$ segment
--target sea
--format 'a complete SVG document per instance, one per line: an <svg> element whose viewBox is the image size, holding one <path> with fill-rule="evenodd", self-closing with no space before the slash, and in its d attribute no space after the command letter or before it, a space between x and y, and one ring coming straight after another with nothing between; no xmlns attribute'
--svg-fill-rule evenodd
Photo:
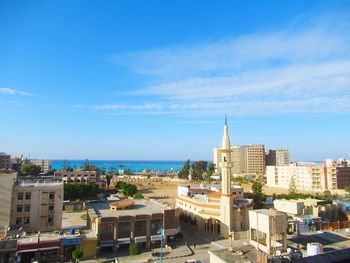
<svg viewBox="0 0 350 263"><path fill-rule="evenodd" d="M185 161L167 161L145 160L88 160L88 162L94 165L99 168L104 169L109 169L117 171L122 170L127 168L134 172L141 172L147 169L151 170L156 171L166 172L172 169L177 172L181 169ZM69 167L74 168L80 168L85 166L86 160L52 160L52 168L58 170L64 168L64 162L67 162Z"/></svg>

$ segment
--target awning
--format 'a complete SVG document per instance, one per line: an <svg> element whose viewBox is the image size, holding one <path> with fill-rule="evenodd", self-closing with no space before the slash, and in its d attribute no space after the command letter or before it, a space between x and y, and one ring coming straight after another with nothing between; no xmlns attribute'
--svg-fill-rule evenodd
<svg viewBox="0 0 350 263"><path fill-rule="evenodd" d="M151 241L160 241L162 239L162 235L152 235L151 237Z"/></svg>
<svg viewBox="0 0 350 263"><path fill-rule="evenodd" d="M118 239L118 244L121 245L126 244L130 244L131 242L130 238L122 238Z"/></svg>
<svg viewBox="0 0 350 263"><path fill-rule="evenodd" d="M50 250L55 250L56 248L56 250L60 248L61 247L47 247L45 248L39 248L39 251Z"/></svg>
<svg viewBox="0 0 350 263"><path fill-rule="evenodd" d="M38 251L38 249L25 249L27 250L23 250L17 251L17 253L21 253L34 252Z"/></svg>
<svg viewBox="0 0 350 263"><path fill-rule="evenodd" d="M164 232L166 236L170 236L175 235L180 232L180 227L179 227L175 229L165 229Z"/></svg>
<svg viewBox="0 0 350 263"><path fill-rule="evenodd" d="M147 237L145 236L137 236L139 237L135 237L135 243L140 243L147 242Z"/></svg>
<svg viewBox="0 0 350 263"><path fill-rule="evenodd" d="M100 241L100 247L109 247L114 245L114 244L113 240L102 240L104 241Z"/></svg>

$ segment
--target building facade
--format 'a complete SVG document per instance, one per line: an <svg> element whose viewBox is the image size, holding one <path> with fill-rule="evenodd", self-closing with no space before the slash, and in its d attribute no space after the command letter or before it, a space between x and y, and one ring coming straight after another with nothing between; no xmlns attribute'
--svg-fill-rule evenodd
<svg viewBox="0 0 350 263"><path fill-rule="evenodd" d="M60 230L62 224L63 202L63 183L21 183L13 187L12 196L11 216L10 225L13 227L21 227L26 230L31 231L47 231Z"/></svg>
<svg viewBox="0 0 350 263"><path fill-rule="evenodd" d="M117 202L110 202L90 204L88 208L88 225L98 237L98 245L102 249L108 248L115 251L121 246L133 243L138 243L148 248L154 243L159 242L162 238L160 229L164 230L164 236L167 237L175 235L180 232L180 210L176 208L167 207L150 200L131 200L128 199Z"/></svg>
<svg viewBox="0 0 350 263"><path fill-rule="evenodd" d="M265 160L265 146L261 144L253 144L251 145L233 146L230 148L230 152L232 164L232 170L231 168L232 175L238 175L242 174L249 175L263 175L265 172L266 163ZM216 172L221 174L221 169L220 164L222 161L222 148L213 148L213 161L217 168Z"/></svg>
<svg viewBox="0 0 350 263"><path fill-rule="evenodd" d="M270 149L267 155L266 156L266 165L269 166L282 166L289 165L290 160L289 153L288 149L278 148L276 149Z"/></svg>
<svg viewBox="0 0 350 263"><path fill-rule="evenodd" d="M0 152L0 170L7 171L9 168L10 170L10 164L11 156L6 154L5 152Z"/></svg>
<svg viewBox="0 0 350 263"><path fill-rule="evenodd" d="M51 160L42 160L38 159L36 160L31 160L32 165L33 164L41 167L41 171L42 173L46 173L50 170L52 169L52 164Z"/></svg>
<svg viewBox="0 0 350 263"><path fill-rule="evenodd" d="M328 190L332 191L338 189L344 189L350 187L350 167L343 163L330 160L326 160L320 165L298 165L297 163L293 163L287 166L267 166L266 171L267 186L288 189L294 184L296 190L304 191L321 192Z"/></svg>
<svg viewBox="0 0 350 263"><path fill-rule="evenodd" d="M59 170L61 171L56 171L54 174L54 180L61 181L64 183L83 183L87 184L91 183L95 183L97 182L97 178L96 171L85 171L81 170L69 171Z"/></svg>

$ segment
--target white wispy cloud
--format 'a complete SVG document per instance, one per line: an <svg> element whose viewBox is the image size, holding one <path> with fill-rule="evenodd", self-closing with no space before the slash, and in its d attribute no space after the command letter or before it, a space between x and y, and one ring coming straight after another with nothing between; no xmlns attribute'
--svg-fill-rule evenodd
<svg viewBox="0 0 350 263"><path fill-rule="evenodd" d="M25 92L23 91L10 88L0 88L0 94L7 95L15 95L28 96L32 96L34 95L28 92Z"/></svg>
<svg viewBox="0 0 350 263"><path fill-rule="evenodd" d="M188 45L177 45L149 50L136 51L125 54L111 56L112 61L129 68L133 72L147 78L148 84L127 94L136 96L152 96L156 102L144 102L139 105L131 104L121 104L97 105L93 109L112 111L149 113L160 112L174 113L215 114L255 115L299 113L350 113L350 32L350 16L341 16L327 15L297 26L291 26L272 32L260 32L209 42L205 42Z"/></svg>

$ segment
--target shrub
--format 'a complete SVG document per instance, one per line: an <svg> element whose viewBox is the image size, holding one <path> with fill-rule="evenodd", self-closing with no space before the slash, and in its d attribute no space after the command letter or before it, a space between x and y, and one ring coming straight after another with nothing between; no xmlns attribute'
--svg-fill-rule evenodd
<svg viewBox="0 0 350 263"><path fill-rule="evenodd" d="M140 254L140 250L138 244L136 243L131 243L129 246L129 254L130 256L134 255L138 255Z"/></svg>
<svg viewBox="0 0 350 263"><path fill-rule="evenodd" d="M135 200L136 199L143 199L144 198L142 194L138 192L134 195Z"/></svg>
<svg viewBox="0 0 350 263"><path fill-rule="evenodd" d="M72 253L72 258L73 258L75 262L79 262L79 260L83 255L83 251L78 250L74 250Z"/></svg>

